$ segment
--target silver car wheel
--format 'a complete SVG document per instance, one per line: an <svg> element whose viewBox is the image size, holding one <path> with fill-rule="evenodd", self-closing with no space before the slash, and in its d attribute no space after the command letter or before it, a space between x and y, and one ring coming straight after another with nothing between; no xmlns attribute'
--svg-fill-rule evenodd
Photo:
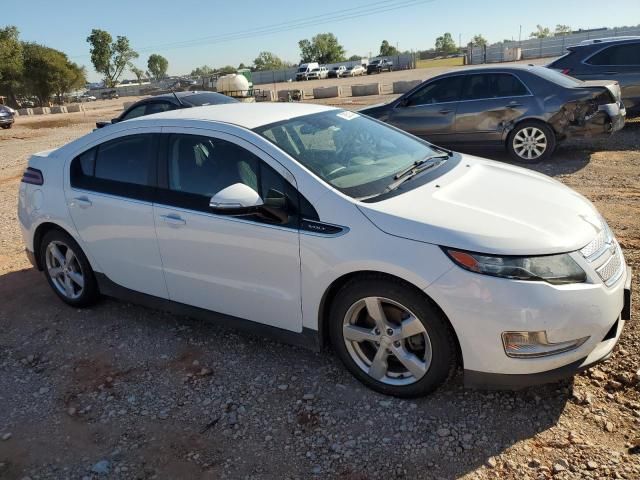
<svg viewBox="0 0 640 480"><path fill-rule="evenodd" d="M430 338L422 322L407 308L395 301L381 297L367 297L356 302L348 310L343 321L343 338L347 351L358 367L372 378L388 385L407 385L415 383L425 375L431 366L432 350Z"/></svg>
<svg viewBox="0 0 640 480"><path fill-rule="evenodd" d="M526 127L517 132L513 139L513 149L520 158L527 160L534 160L540 157L547 150L548 140L544 131L536 127Z"/></svg>
<svg viewBox="0 0 640 480"><path fill-rule="evenodd" d="M84 287L84 276L81 265L76 255L70 247L61 241L53 241L46 247L45 259L47 272L53 284L60 294L71 300L77 299L82 295Z"/></svg>

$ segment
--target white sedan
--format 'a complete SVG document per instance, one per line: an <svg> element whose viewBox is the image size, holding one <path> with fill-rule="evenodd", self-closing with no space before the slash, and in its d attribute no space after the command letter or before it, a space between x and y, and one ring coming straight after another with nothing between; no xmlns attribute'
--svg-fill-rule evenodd
<svg viewBox="0 0 640 480"><path fill-rule="evenodd" d="M357 76L364 75L365 71L366 71L365 68L361 65L355 65L357 66L348 67L346 71L343 75L344 76Z"/></svg>
<svg viewBox="0 0 640 480"><path fill-rule="evenodd" d="M61 300L75 307L88 306L102 293L222 323L317 349L328 342L355 377L378 392L400 396L417 396L433 391L463 366L466 384L513 387L555 381L605 359L613 349L630 314L630 273L615 237L591 203L559 182L528 170L444 150L394 128L353 112L317 105L237 103L172 111L122 122L95 131L56 150L33 154L21 183L18 212L28 256Z"/></svg>

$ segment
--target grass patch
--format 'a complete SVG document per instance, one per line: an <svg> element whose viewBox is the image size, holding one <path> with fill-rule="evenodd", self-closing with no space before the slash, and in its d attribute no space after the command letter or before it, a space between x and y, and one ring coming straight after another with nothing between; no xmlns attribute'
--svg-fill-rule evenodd
<svg viewBox="0 0 640 480"><path fill-rule="evenodd" d="M464 57L458 57L454 58L431 59L423 60L417 60L416 64L416 68L431 68L435 67L456 66L460 66L464 65Z"/></svg>

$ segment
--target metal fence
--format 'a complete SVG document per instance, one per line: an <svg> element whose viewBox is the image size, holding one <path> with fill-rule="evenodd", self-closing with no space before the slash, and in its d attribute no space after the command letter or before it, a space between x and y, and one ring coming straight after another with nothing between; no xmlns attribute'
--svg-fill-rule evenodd
<svg viewBox="0 0 640 480"><path fill-rule="evenodd" d="M640 36L640 26L636 26L581 32L539 39L530 39L521 41L501 42L485 47L473 47L469 60L473 64L502 62L509 60L507 49L512 48L521 48L522 59L529 59L560 56L566 53L566 48L586 40L611 37L630 36Z"/></svg>

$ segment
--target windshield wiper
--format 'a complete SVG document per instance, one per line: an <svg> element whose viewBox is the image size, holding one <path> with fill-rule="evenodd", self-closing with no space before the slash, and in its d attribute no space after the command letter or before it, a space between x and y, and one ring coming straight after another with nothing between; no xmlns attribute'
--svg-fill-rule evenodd
<svg viewBox="0 0 640 480"><path fill-rule="evenodd" d="M434 155L429 155L420 160L415 161L413 164L397 173L394 177L394 181L385 189L385 193L397 189L401 184L420 173L441 164L441 162L432 161L438 159L445 159L449 158L450 154L432 154Z"/></svg>

